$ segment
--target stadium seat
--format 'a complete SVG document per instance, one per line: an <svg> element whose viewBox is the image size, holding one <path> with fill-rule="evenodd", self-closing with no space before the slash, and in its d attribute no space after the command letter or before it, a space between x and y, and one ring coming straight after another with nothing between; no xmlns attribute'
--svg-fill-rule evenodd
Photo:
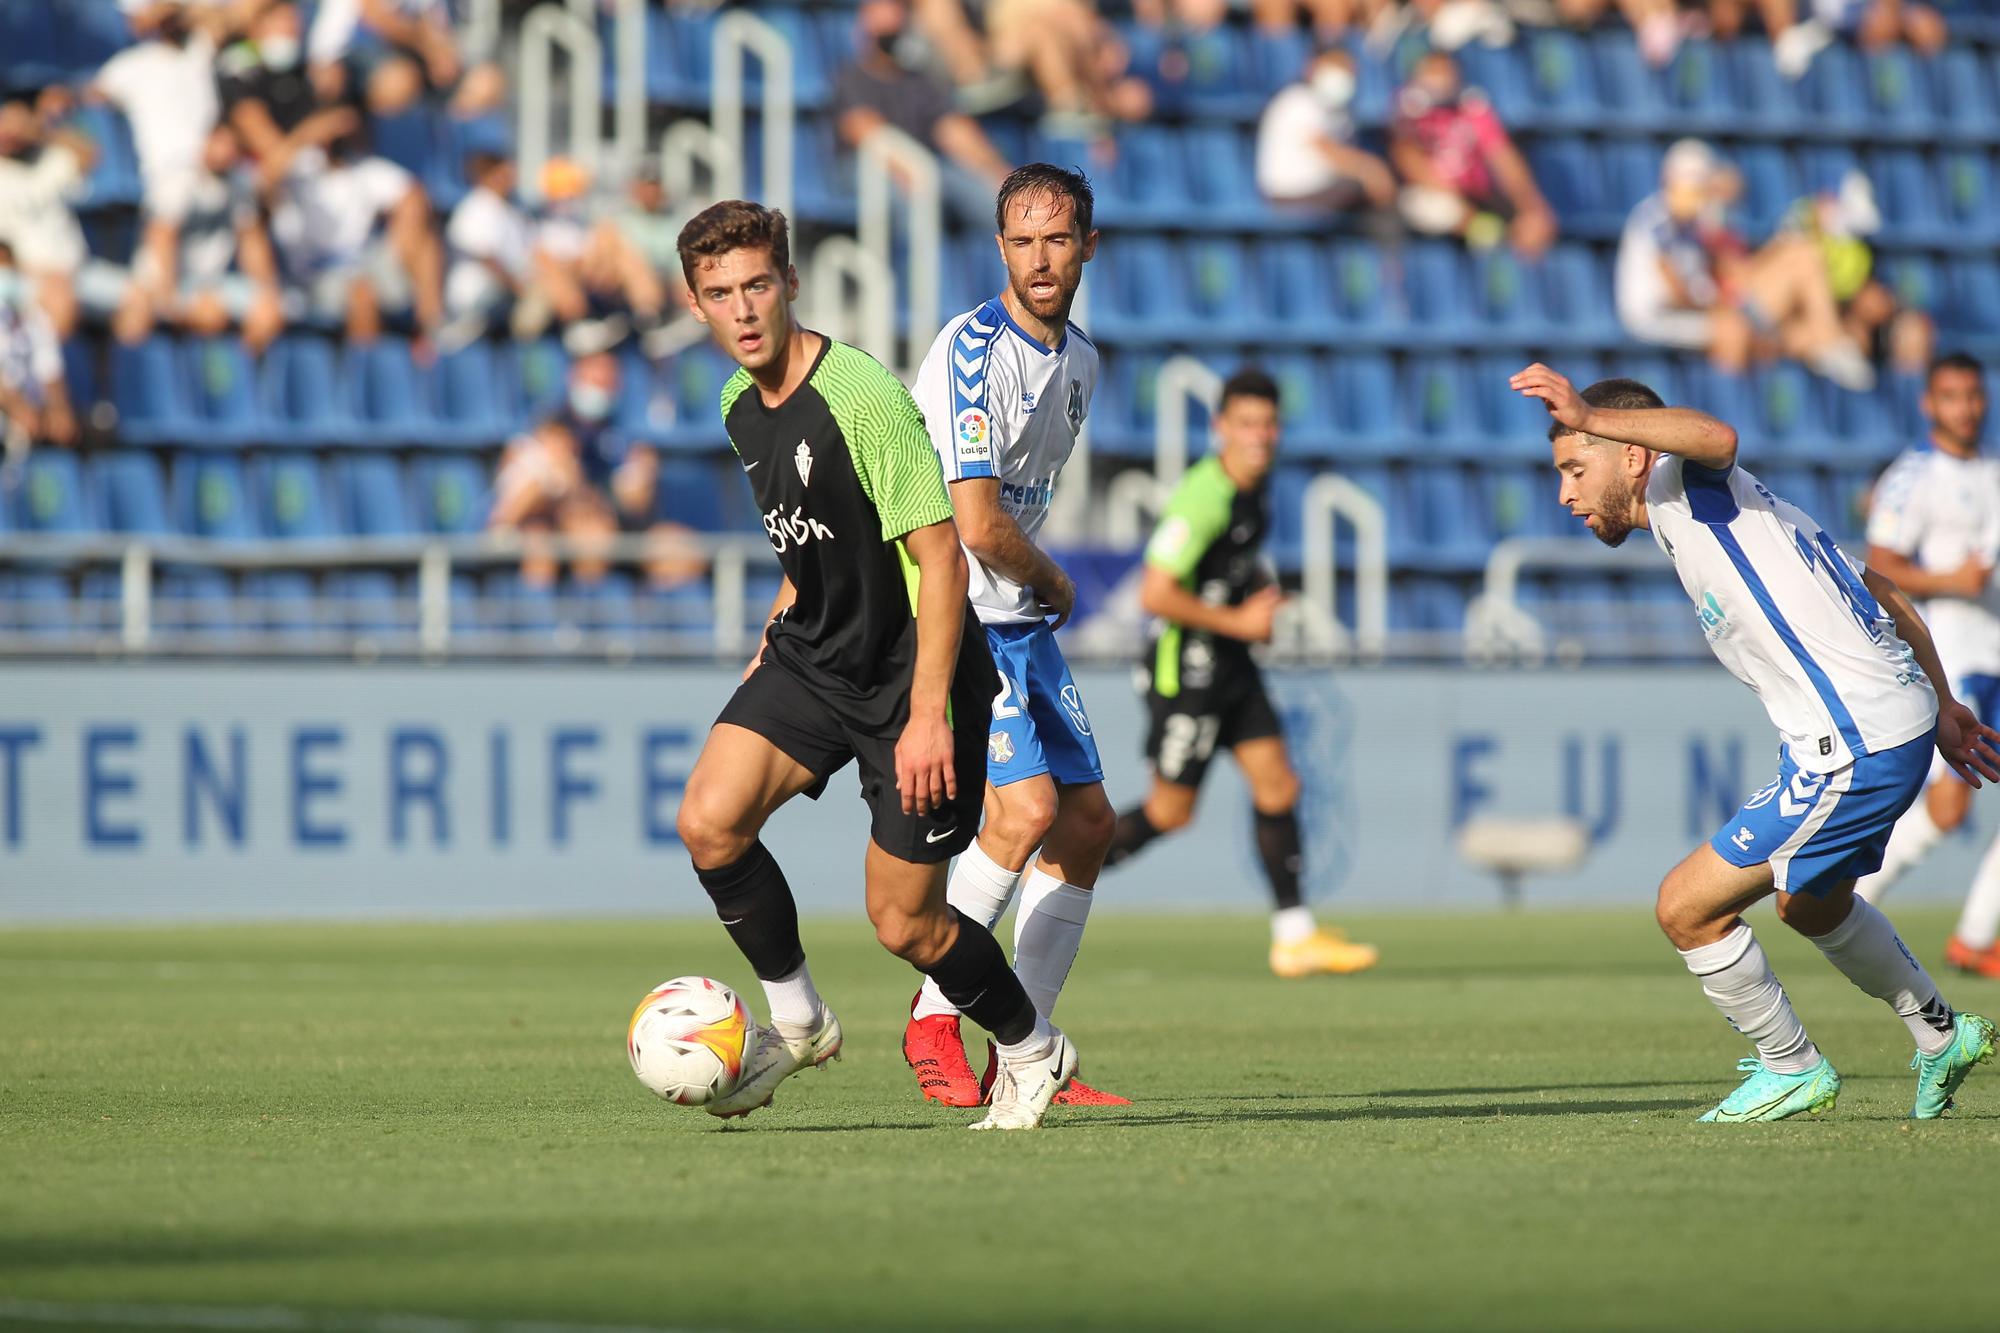
<svg viewBox="0 0 2000 1333"><path fill-rule="evenodd" d="M22 570L10 576L11 587L0 595L0 625L31 637L60 638L69 636L75 627L77 604L66 577L53 573Z"/></svg>
<svg viewBox="0 0 2000 1333"><path fill-rule="evenodd" d="M1523 41L1525 61L1523 92L1535 104L1534 118L1544 126L1583 129L1601 125L1604 107L1594 63L1582 39L1573 33L1553 28L1529 30Z"/></svg>
<svg viewBox="0 0 2000 1333"><path fill-rule="evenodd" d="M1596 68L1596 82L1603 92L1597 103L1601 122L1628 128L1655 130L1668 117L1668 103L1662 94L1661 76L1645 63L1629 30L1610 29L1592 34L1588 39L1588 56ZM1679 107L1682 114L1689 108Z"/></svg>
<svg viewBox="0 0 2000 1333"><path fill-rule="evenodd" d="M1473 43L1461 47L1457 53L1466 86L1481 90L1493 104L1503 123L1516 130L1540 125L1547 104L1538 89L1534 89L1517 46L1492 48Z"/></svg>
<svg viewBox="0 0 2000 1333"><path fill-rule="evenodd" d="M249 465L250 490L262 530L270 538L285 540L323 540L343 534L319 464L306 454L264 453L253 456Z"/></svg>
<svg viewBox="0 0 2000 1333"><path fill-rule="evenodd" d="M404 339L385 336L372 343L348 345L344 361L352 407L364 440L373 444L422 444L432 439L432 421L411 349Z"/></svg>
<svg viewBox="0 0 2000 1333"><path fill-rule="evenodd" d="M2000 335L2000 269L1992 259L1983 257L1952 258L1945 266L1945 295L1940 312L1940 324L1957 336L1975 335L1985 337Z"/></svg>
<svg viewBox="0 0 2000 1333"><path fill-rule="evenodd" d="M1684 40L1670 63L1659 74L1660 103L1657 123L1670 124L1690 132L1712 132L1741 124L1738 100L1729 65L1719 44L1707 39Z"/></svg>
<svg viewBox="0 0 2000 1333"><path fill-rule="evenodd" d="M296 571L258 571L245 574L238 585L243 627L288 638L313 635L322 629L317 595L311 575Z"/></svg>
<svg viewBox="0 0 2000 1333"><path fill-rule="evenodd" d="M347 530L357 537L391 537L408 535L420 530L405 492L397 461L387 454L370 453L342 456L332 462L332 477Z"/></svg>
<svg viewBox="0 0 2000 1333"><path fill-rule="evenodd" d="M675 358L672 368L681 429L669 442L680 447L697 448L705 451L726 443L722 429L720 408L721 390L736 368L726 355L711 344L706 343Z"/></svg>
<svg viewBox="0 0 2000 1333"><path fill-rule="evenodd" d="M562 403L566 390L568 359L556 339L549 338L529 343L507 344L510 356L511 414L524 424L539 420L554 411ZM684 355L680 360L684 362L694 358Z"/></svg>
<svg viewBox="0 0 2000 1333"><path fill-rule="evenodd" d="M1392 286L1385 274L1385 259L1375 247L1357 241L1338 242L1331 251L1331 314L1341 338L1390 339L1401 335L1408 327L1407 303L1401 290Z"/></svg>
<svg viewBox="0 0 2000 1333"><path fill-rule="evenodd" d="M745 491L732 475L729 479L733 486L726 488L717 465L704 460L673 458L663 462L657 486L655 513L657 518L706 532L720 532L743 526L736 518L747 519L746 502L740 499L732 502L724 492L732 489L740 495Z"/></svg>
<svg viewBox="0 0 2000 1333"><path fill-rule="evenodd" d="M1335 404L1331 378L1317 358L1306 352L1284 352L1262 357L1261 365L1279 384L1281 416L1284 432L1281 447L1288 456L1325 456L1336 449Z"/></svg>
<svg viewBox="0 0 2000 1333"><path fill-rule="evenodd" d="M1928 137L1936 131L1940 121L1956 118L1961 110L1950 101L1939 102L1939 61L1919 61L1908 49L1897 47L1872 52L1860 57L1866 81L1867 112L1877 134L1887 130L1916 137Z"/></svg>
<svg viewBox="0 0 2000 1333"><path fill-rule="evenodd" d="M67 450L41 449L30 452L23 468L12 517L15 529L24 533L85 534L101 530L96 494L89 486L76 454Z"/></svg>
<svg viewBox="0 0 2000 1333"><path fill-rule="evenodd" d="M179 631L200 631L210 634L230 632L241 628L234 603L234 590L229 576L219 570L171 567L160 571L156 583L152 615L155 629L170 634Z"/></svg>
<svg viewBox="0 0 2000 1333"><path fill-rule="evenodd" d="M149 444L189 442L200 432L192 411L184 372L170 339L154 337L135 345L113 342L110 355L112 402L117 413L120 436L128 444Z"/></svg>
<svg viewBox="0 0 2000 1333"><path fill-rule="evenodd" d="M307 447L346 443L366 437L352 410L352 395L345 391L343 377L330 340L312 335L295 335L278 340L268 351L258 372L258 394L269 442L280 446Z"/></svg>
<svg viewBox="0 0 2000 1333"><path fill-rule="evenodd" d="M1331 299L1332 281L1327 249L1319 241L1294 238L1275 238L1262 241L1255 254L1259 303L1273 326L1295 336L1329 337L1335 328Z"/></svg>
<svg viewBox="0 0 2000 1333"><path fill-rule="evenodd" d="M491 489L484 466L475 459L461 456L419 457L410 466L410 483L418 528L424 532L451 535L475 534L484 527L491 499Z"/></svg>
<svg viewBox="0 0 2000 1333"><path fill-rule="evenodd" d="M1744 196L1738 207L1745 227L1752 236L1766 236L1774 230L1786 211L1803 193L1795 163L1784 149L1772 144L1759 143L1743 145L1732 155L1744 182Z"/></svg>
<svg viewBox="0 0 2000 1333"><path fill-rule="evenodd" d="M1468 571L1482 568L1496 539L1492 514L1470 467L1438 461L1428 461L1409 470L1406 483L1410 492L1410 510L1416 524L1415 544L1418 549L1415 557L1424 568Z"/></svg>
<svg viewBox="0 0 2000 1333"><path fill-rule="evenodd" d="M2000 234L2000 216L1995 216L2000 204L1995 192L1991 159L1984 150L1954 149L1940 154L1938 202L1941 208L1940 221L1948 233L1962 240L1991 245Z"/></svg>
<svg viewBox="0 0 2000 1333"><path fill-rule="evenodd" d="M415 630L414 596L405 596L395 576L385 571L336 571L325 576L322 585L323 594L337 623L349 632L384 634Z"/></svg>
<svg viewBox="0 0 2000 1333"><path fill-rule="evenodd" d="M1588 247L1572 244L1559 244L1542 259L1539 273L1551 343L1597 346L1622 344L1624 337L1613 307L1610 266L1600 260Z"/></svg>
<svg viewBox="0 0 2000 1333"><path fill-rule="evenodd" d="M1937 98L1942 114L1932 133L1968 136L1980 141L1990 141L2000 130L2000 99L1996 99L1995 78L1977 52L1961 44L1949 47L1936 58Z"/></svg>
<svg viewBox="0 0 2000 1333"><path fill-rule="evenodd" d="M172 510L176 527L188 535L217 540L244 541L259 537L258 526L250 499L250 487L243 466L235 454L186 454L177 457L172 471Z"/></svg>
<svg viewBox="0 0 2000 1333"><path fill-rule="evenodd" d="M1915 148L1884 148L1873 156L1869 172L1886 228L1899 240L1920 243L1937 237L1941 209L1936 179L1921 153Z"/></svg>
<svg viewBox="0 0 2000 1333"><path fill-rule="evenodd" d="M179 443L192 447L238 447L265 440L271 432L258 399L255 369L243 344L232 336L186 340L182 348L186 383L190 390L193 433Z"/></svg>
<svg viewBox="0 0 2000 1333"><path fill-rule="evenodd" d="M488 445L504 441L518 426L508 413L493 348L487 342L479 341L440 356L433 375L435 418L432 427L440 441L469 446Z"/></svg>
<svg viewBox="0 0 2000 1333"><path fill-rule="evenodd" d="M1867 128L1880 113L1871 103L1870 79L1858 55L1847 46L1836 43L1817 54L1797 85L1798 100L1819 130L1843 134L1855 134Z"/></svg>
<svg viewBox="0 0 2000 1333"><path fill-rule="evenodd" d="M1545 302L1545 261L1532 265L1523 263L1509 248L1498 247L1467 256L1468 280L1464 288L1470 316L1479 331L1475 338L1484 345L1496 340L1512 340L1543 345L1558 333Z"/></svg>
<svg viewBox="0 0 2000 1333"><path fill-rule="evenodd" d="M1633 209L1643 200L1658 191L1662 150L1647 142L1615 142L1607 145L1601 157L1604 185L1603 203L1613 221L1607 235L1616 235Z"/></svg>
<svg viewBox="0 0 2000 1333"><path fill-rule="evenodd" d="M1762 133L1781 136L1797 134L1810 126L1809 116L1802 104L1797 85L1778 73L1769 41L1760 36L1740 35L1724 46L1732 60L1732 73L1742 115L1740 124L1754 126Z"/></svg>
<svg viewBox="0 0 2000 1333"><path fill-rule="evenodd" d="M1477 452L1486 447L1473 406L1473 397L1462 362L1455 355L1414 355L1404 367L1398 399L1406 414L1406 428L1428 450Z"/></svg>
<svg viewBox="0 0 2000 1333"><path fill-rule="evenodd" d="M1440 242L1422 241L1408 244L1402 254L1403 275L1411 319L1410 342L1463 346L1486 335L1474 323L1466 258L1458 245Z"/></svg>
<svg viewBox="0 0 2000 1333"><path fill-rule="evenodd" d="M1559 218L1566 234L1602 237L1615 236L1623 223L1625 214L1612 203L1600 156L1585 140L1549 136L1529 144L1524 150L1540 189Z"/></svg>
<svg viewBox="0 0 2000 1333"><path fill-rule="evenodd" d="M0 50L6 53L4 64L0 64L0 88L28 90L58 81L66 72L59 63L56 12L53 6L34 4L0 4Z"/></svg>
<svg viewBox="0 0 2000 1333"><path fill-rule="evenodd" d="M1228 238L1197 238L1184 243L1181 268L1189 312L1196 322L1189 332L1198 338L1204 334L1227 337L1250 337L1271 332L1276 316L1262 303L1262 285L1252 279L1250 265L1241 243ZM1150 280L1161 286L1157 271Z"/></svg>
<svg viewBox="0 0 2000 1333"><path fill-rule="evenodd" d="M136 206L140 202L142 191L136 152L129 125L122 114L110 106L86 103L75 110L72 126L90 139L99 154L96 163L86 179L76 202L81 210ZM94 70L96 64L80 67Z"/></svg>
<svg viewBox="0 0 2000 1333"><path fill-rule="evenodd" d="M158 458L151 453L137 450L123 450L96 457L91 464L95 488L102 502L106 526L116 532L147 535L165 535L175 530L168 514L164 480Z"/></svg>
<svg viewBox="0 0 2000 1333"><path fill-rule="evenodd" d="M1196 126L1182 133L1181 145L1187 156L1188 209L1181 215L1180 226L1197 221L1209 227L1252 229L1273 225L1275 220L1257 188L1253 172L1254 140L1227 126Z"/></svg>

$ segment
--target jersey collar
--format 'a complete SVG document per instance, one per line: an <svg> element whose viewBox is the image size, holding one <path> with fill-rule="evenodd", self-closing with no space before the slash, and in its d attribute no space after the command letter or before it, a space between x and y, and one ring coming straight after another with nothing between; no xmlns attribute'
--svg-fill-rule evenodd
<svg viewBox="0 0 2000 1333"><path fill-rule="evenodd" d="M1070 333L1066 322L1062 338L1053 350L1048 347L1021 327L1012 317L1003 299L996 297L989 303L1005 326L1033 349L1045 357L1058 355L1066 348Z"/></svg>

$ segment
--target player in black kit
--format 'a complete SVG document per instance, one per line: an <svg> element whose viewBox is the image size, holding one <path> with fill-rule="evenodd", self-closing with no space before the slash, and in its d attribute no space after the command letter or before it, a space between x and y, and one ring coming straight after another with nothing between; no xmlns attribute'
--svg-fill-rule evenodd
<svg viewBox="0 0 2000 1333"><path fill-rule="evenodd" d="M946 905L946 862L975 837L983 804L987 721L999 678L966 595L968 574L941 471L918 409L903 386L867 354L792 323L798 284L784 215L745 201L724 201L695 216L678 237L691 308L740 367L722 390L722 414L785 575L757 656L711 731L684 791L677 829L724 924L762 982L772 1013L735 1091L707 1107L725 1118L765 1106L784 1077L838 1056L842 1029L809 977L790 886L758 834L773 811L800 793L816 799L833 773L855 759L872 823L865 870L867 910L883 945L933 979L952 1003L993 1033L1002 1059L988 1114L974 1129L1034 1128L1078 1064L1072 1043L1041 1019L990 933Z"/></svg>

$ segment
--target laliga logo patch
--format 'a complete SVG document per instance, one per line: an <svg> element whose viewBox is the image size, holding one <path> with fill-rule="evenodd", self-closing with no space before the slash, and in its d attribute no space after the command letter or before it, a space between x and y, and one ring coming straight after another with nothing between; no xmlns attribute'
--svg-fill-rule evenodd
<svg viewBox="0 0 2000 1333"><path fill-rule="evenodd" d="M1003 765L1009 762L1016 752L1011 739L1005 732L996 731L989 734L989 752L992 762Z"/></svg>
<svg viewBox="0 0 2000 1333"><path fill-rule="evenodd" d="M1059 696L1062 704L1079 734L1087 736L1093 734L1082 704L1078 687L1072 683L1062 687Z"/></svg>
<svg viewBox="0 0 2000 1333"><path fill-rule="evenodd" d="M976 407L968 407L958 413L955 419L955 432L959 460L967 462L990 460L990 446L988 442L988 420L984 411Z"/></svg>

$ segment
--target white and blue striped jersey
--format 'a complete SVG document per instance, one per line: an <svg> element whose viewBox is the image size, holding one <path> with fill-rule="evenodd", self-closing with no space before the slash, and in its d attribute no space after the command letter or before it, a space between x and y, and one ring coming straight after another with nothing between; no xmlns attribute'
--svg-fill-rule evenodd
<svg viewBox="0 0 2000 1333"><path fill-rule="evenodd" d="M914 392L948 482L992 476L1000 481L999 503L1032 542L1045 522L1055 482L1074 447L1096 385L1100 360L1094 346L1073 323L1053 351L1015 325L998 297L946 323L919 368ZM968 550L970 599L982 623L1026 623L1044 618L1031 592L983 564Z"/></svg>
<svg viewBox="0 0 2000 1333"><path fill-rule="evenodd" d="M1759 696L1795 763L1805 771L1826 773L1925 735L1937 719L1937 696L1888 614L1866 588L1859 568L1808 514L1774 495L1742 467L1717 470L1661 454L1647 483L1646 500L1653 537L1672 560L1717 659Z"/></svg>
<svg viewBox="0 0 2000 1333"><path fill-rule="evenodd" d="M2000 561L2000 460L1985 457L1959 458L1931 447L1906 450L1886 471L1876 486L1867 531L1867 541L1908 558L1929 573L1951 573L1974 557L1991 567ZM1922 612L1946 671L1956 680L1968 675L2000 676L2000 590L1991 579L1980 598L1934 597L1923 602Z"/></svg>

